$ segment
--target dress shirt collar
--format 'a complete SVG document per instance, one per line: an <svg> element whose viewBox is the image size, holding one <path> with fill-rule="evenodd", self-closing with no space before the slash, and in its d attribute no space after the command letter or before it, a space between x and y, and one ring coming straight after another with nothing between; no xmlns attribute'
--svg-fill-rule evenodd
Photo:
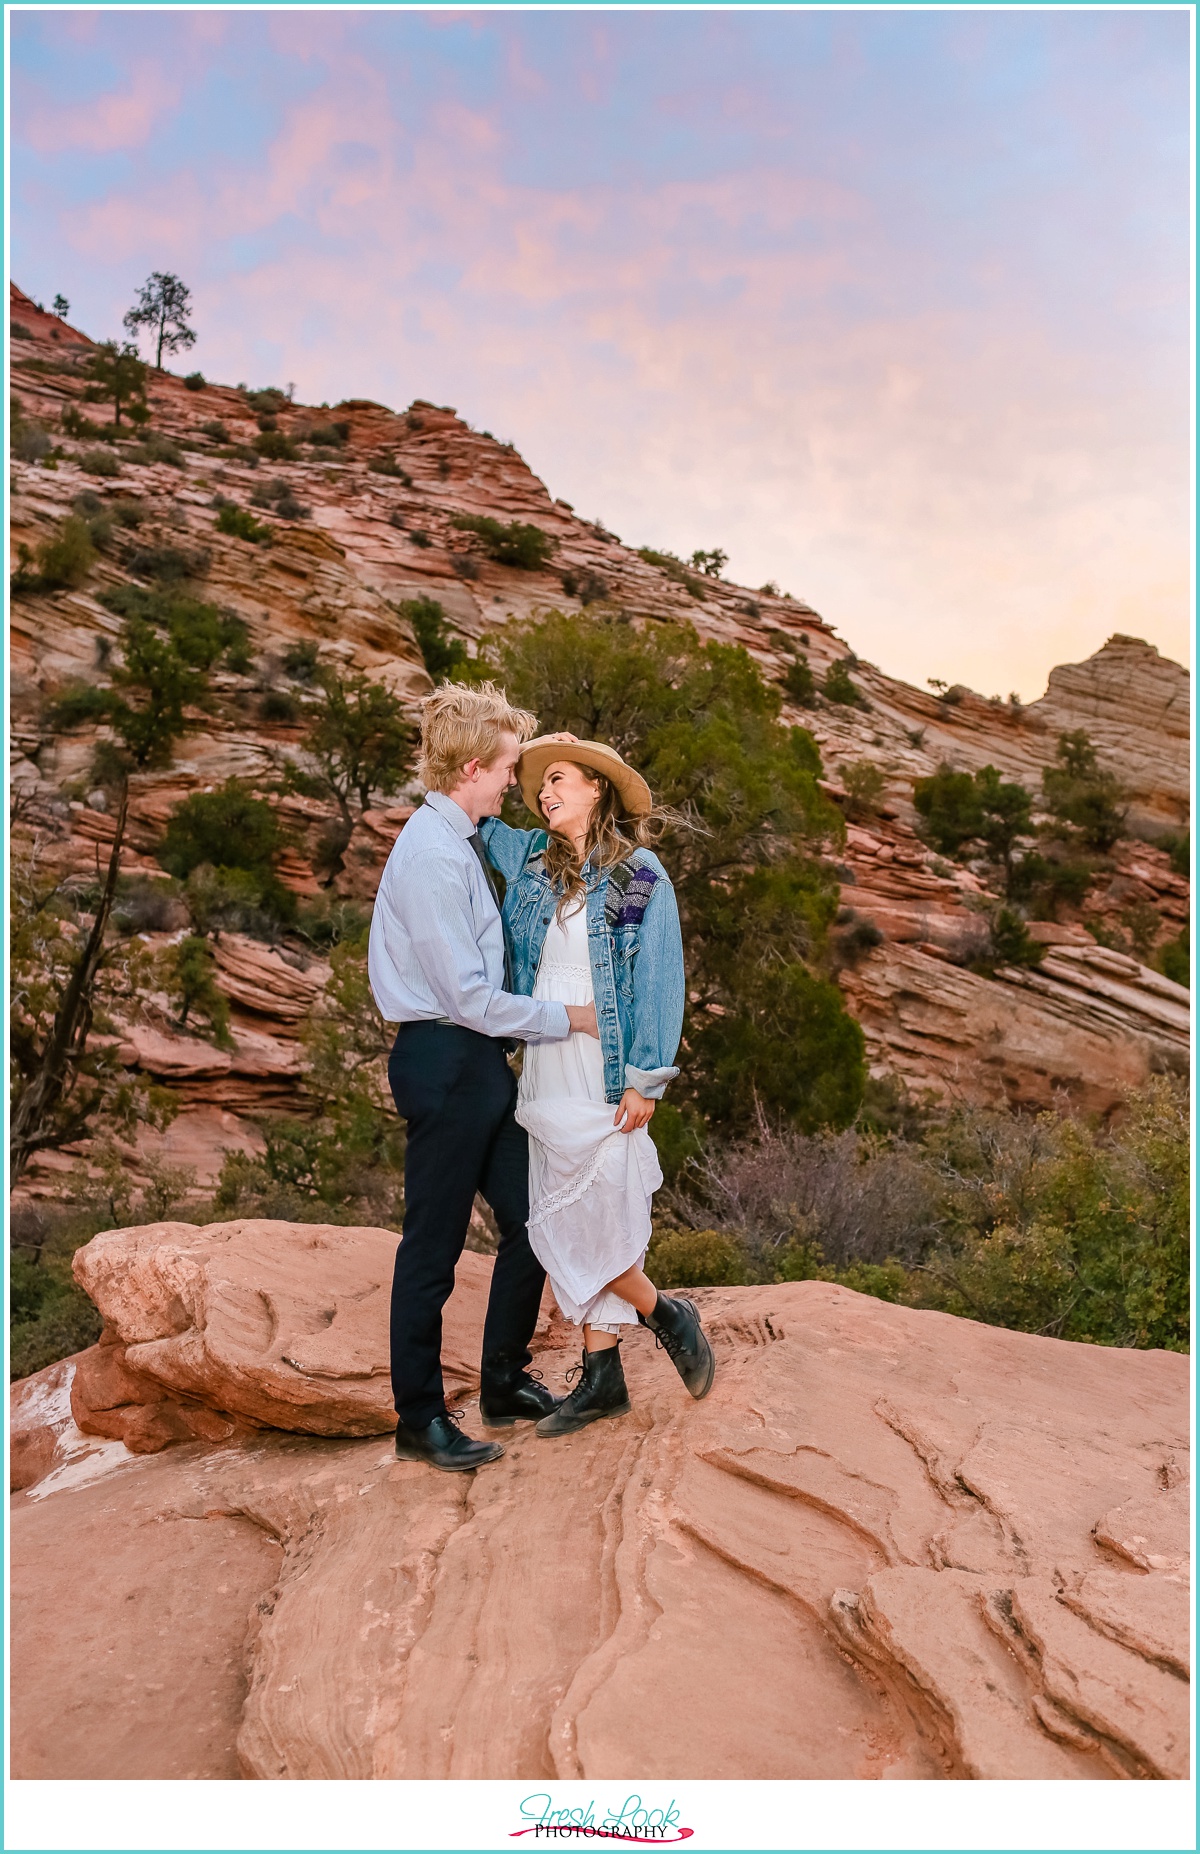
<svg viewBox="0 0 1200 1854"><path fill-rule="evenodd" d="M428 792L424 802L438 814L446 819L461 838L468 839L475 835L477 829L465 812L449 795L438 792Z"/></svg>

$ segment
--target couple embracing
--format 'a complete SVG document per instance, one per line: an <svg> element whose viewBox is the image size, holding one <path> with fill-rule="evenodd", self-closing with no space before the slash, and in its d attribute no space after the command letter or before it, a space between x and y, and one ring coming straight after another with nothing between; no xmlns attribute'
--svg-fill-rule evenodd
<svg viewBox="0 0 1200 1854"><path fill-rule="evenodd" d="M419 771L428 794L396 842L382 877L370 932L369 975L377 1006L398 1029L389 1064L391 1091L407 1126L404 1223L391 1292L391 1351L397 1455L449 1470L472 1470L502 1455L500 1444L470 1439L446 1408L440 1362L441 1325L478 1191L493 1210L500 1234L483 1333L480 1413L489 1429L533 1419L539 1437L557 1437L630 1410L620 1354L621 1328L639 1321L653 1331L693 1397L704 1397L713 1381L713 1354L692 1302L659 1294L642 1269L651 1232L651 1201L663 1179L647 1126L675 1068L685 1000L682 944L674 892L662 864L647 847L656 812L645 780L610 747L563 733L533 738L537 721L493 686L444 685L423 702ZM583 1351L570 1394L558 1399L530 1370L530 1349L546 1274L562 1314L582 1329ZM497 816L514 783L540 828L513 830ZM525 1045L519 1085L507 1057Z"/></svg>

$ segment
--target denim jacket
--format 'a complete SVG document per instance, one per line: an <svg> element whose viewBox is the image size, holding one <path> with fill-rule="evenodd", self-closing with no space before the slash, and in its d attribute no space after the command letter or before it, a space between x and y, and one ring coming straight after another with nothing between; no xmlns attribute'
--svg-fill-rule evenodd
<svg viewBox="0 0 1200 1854"><path fill-rule="evenodd" d="M606 871L584 870L591 973L604 1067L605 1100L615 1105L628 1086L650 1099L660 1098L678 1069L674 1064L682 1027L685 993L682 941L674 890L659 859L640 846L625 863ZM495 818L482 821L480 832L490 860L507 882L502 914L511 959L513 992L532 996L545 937L557 903L541 856L548 840L545 830L517 831Z"/></svg>

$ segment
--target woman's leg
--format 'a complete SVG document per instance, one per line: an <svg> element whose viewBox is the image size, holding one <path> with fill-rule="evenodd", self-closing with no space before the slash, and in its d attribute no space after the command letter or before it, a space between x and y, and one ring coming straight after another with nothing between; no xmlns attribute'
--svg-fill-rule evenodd
<svg viewBox="0 0 1200 1854"><path fill-rule="evenodd" d="M657 1290L641 1268L635 1265L606 1285L604 1293L613 1293L633 1306L636 1311L645 1314L653 1312L658 1300ZM584 1324L585 1349L589 1351L604 1350L619 1343L619 1335Z"/></svg>

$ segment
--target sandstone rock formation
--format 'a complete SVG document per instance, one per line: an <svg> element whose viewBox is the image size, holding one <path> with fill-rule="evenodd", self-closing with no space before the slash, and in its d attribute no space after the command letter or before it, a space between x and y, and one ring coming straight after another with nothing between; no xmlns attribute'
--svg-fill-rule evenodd
<svg viewBox="0 0 1200 1854"><path fill-rule="evenodd" d="M1186 1776L1188 1750L1188 1360L1067 1343L895 1307L825 1283L696 1291L719 1358L713 1394L693 1405L648 1333L636 1329L624 1347L634 1413L551 1444L519 1427L496 1466L464 1478L396 1462L386 1437L344 1440L263 1430L134 1457L74 1485L57 1471L16 1496L13 1517L13 1774L18 1777L483 1778L855 1778L1104 1779ZM344 1379L309 1372L303 1398L281 1394L279 1347L246 1327L237 1357L211 1344L205 1393L225 1408L250 1396L311 1426L322 1385L331 1428L362 1420ZM222 1332L232 1331L239 1287L221 1287L217 1246L199 1263L169 1237L162 1272L150 1277L146 1231L123 1238L131 1270L103 1275L133 1323L198 1268ZM574 1349L558 1323L545 1332L538 1363L556 1387ZM170 1369L187 1338L134 1340L126 1351ZM49 1398L45 1373L20 1391L25 1406ZM245 1247L271 1266L262 1235L243 1235Z"/></svg>
<svg viewBox="0 0 1200 1854"><path fill-rule="evenodd" d="M243 1424L319 1435L362 1436L395 1429L387 1355L389 1293L397 1240L393 1231L245 1220L204 1226L170 1222L100 1233L74 1255L74 1275L105 1317L104 1339L78 1358L70 1400L81 1431L119 1437L138 1452L150 1452L190 1433L221 1440ZM443 1371L449 1398L459 1397L478 1387L478 1345L491 1268L482 1256L467 1252L459 1264L454 1293L444 1315Z"/></svg>
<svg viewBox="0 0 1200 1854"><path fill-rule="evenodd" d="M884 944L839 978L864 1032L870 1061L877 1072L897 1074L916 1094L993 1106L1044 1108L1068 1102L1088 1113L1107 1114L1129 1088L1140 1086L1154 1073L1188 1074L1190 993L1135 961L1089 941L1055 946L1036 969L1001 968L992 980L946 962L938 945Z"/></svg>
<svg viewBox="0 0 1200 1854"><path fill-rule="evenodd" d="M969 870L944 866L913 833L912 783L945 761L967 770L991 763L1036 791L1062 730L1083 726L1131 792L1131 825L1149 836L1186 824L1189 784L1187 672L1138 639L1114 636L1087 662L1055 669L1044 698L1024 706L963 690L919 691L856 659L831 625L801 600L694 574L642 555L550 494L512 447L474 430L452 410L418 401L401 413L358 399L333 408L283 405L277 428L300 446L296 458L256 466L247 451L259 429L245 392L211 384L193 392L168 371L149 376L154 431L179 445L178 462L144 461L133 448L116 451L119 475L98 478L84 467L89 441L57 435L65 410L81 411L88 337L40 311L13 285L13 384L25 418L53 433L62 455L47 464L13 458L12 544L37 547L86 489L108 506L136 496L144 512L137 530L117 529L83 588L22 595L11 606L14 784L23 808L18 837L38 834L44 866L61 874L92 875L114 826L89 788L95 729L55 734L44 722L45 698L106 662L120 625L95 595L129 576L136 549L174 547L203 562L200 590L246 623L254 671L215 676L216 706L180 745L172 767L135 776L123 866L130 875L162 876L152 853L174 804L233 775L269 786L286 758L304 765L300 726L261 713L262 693L279 685L287 648L304 642L345 667L370 673L412 703L431 686L402 601L436 596L462 637L475 642L507 622L604 596L639 619L687 618L702 636L743 644L773 680L804 655L819 683L832 663L847 660L866 705L785 706L785 715L815 733L835 796L845 767L867 759L887 775L878 816L854 823L842 858L843 906L883 934L885 944L846 989L867 1030L875 1063L947 1091L949 1075L934 1073L944 1050L958 1087L993 1100L995 1062L963 1063L974 1014L987 1018L993 1054L1004 1046L1010 1011L1017 1033L998 1063L1018 1079L1008 1097L1040 1100L1055 1083L1037 1052L1049 1023L1042 1005L961 971L943 978L948 991L939 1031L921 1042L912 1011L882 1002L911 988L919 957L963 959L977 949L994 899ZM129 1067L173 1091L184 1111L166 1141L142 1147L188 1153L205 1185L218 1173L225 1150L255 1148L254 1115L305 1111L298 1032L328 970L318 961L222 934L216 979L231 1002L235 1052L190 1050L161 1023L123 1037ZM1187 917L1188 889L1160 848L1126 842L1072 919L1115 929L1131 906L1158 915L1154 944L1174 936ZM1136 1025L1110 1076L1119 1027L1096 1039L1093 1003L1060 990L1052 1018L1069 1029L1081 1096L1111 1108L1121 1078L1157 1061ZM357 820L335 891L366 904L411 806L400 793ZM537 572L498 564L453 519L464 513L535 524L557 549ZM281 877L302 896L320 893L312 859L332 809L316 799L292 795L277 802L293 841L279 864ZM219 494L246 505L266 479L284 482L303 516L265 515L275 537L267 548L218 532L212 503ZM53 1195L60 1166L47 1154L29 1170L27 1190ZM304 443L304 438L335 420L343 442Z"/></svg>

